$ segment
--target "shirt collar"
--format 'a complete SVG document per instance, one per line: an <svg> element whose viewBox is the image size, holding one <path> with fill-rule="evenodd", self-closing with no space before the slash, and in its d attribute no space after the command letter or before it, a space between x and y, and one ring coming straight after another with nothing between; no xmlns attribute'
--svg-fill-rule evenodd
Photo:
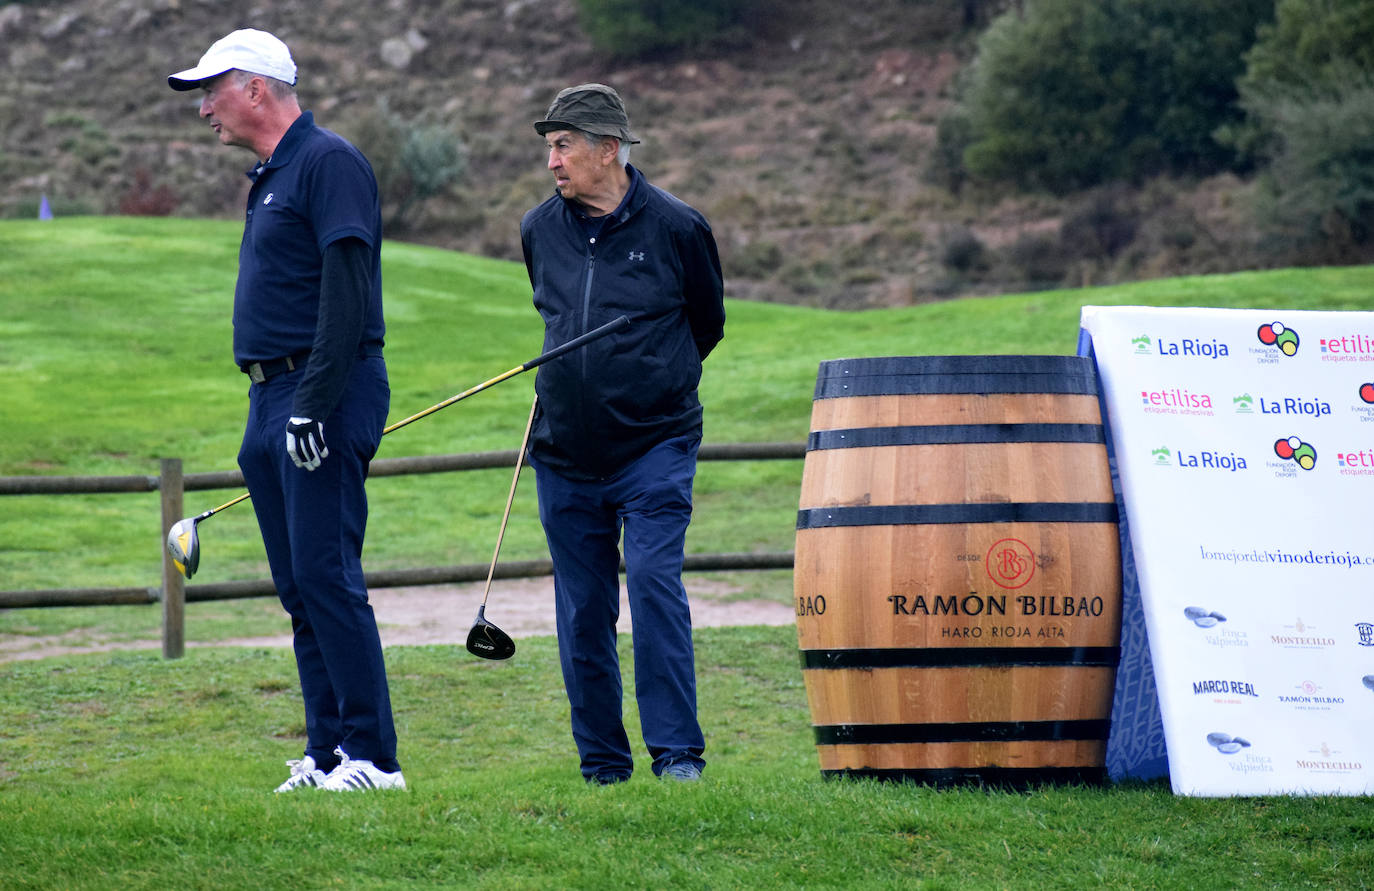
<svg viewBox="0 0 1374 891"><path fill-rule="evenodd" d="M586 211L585 206L576 201L565 199L566 203L577 217L581 219L596 219L606 224L621 221L626 215L636 196L640 182L643 178L639 171L630 164L626 164L625 170L629 176L629 185L624 196L616 208L610 213L599 218L593 217Z"/></svg>
<svg viewBox="0 0 1374 891"><path fill-rule="evenodd" d="M292 123L275 148L271 156L265 161L255 165L247 173L250 179L256 180L265 170L283 166L289 162L304 141L306 134L315 128L312 111L303 111Z"/></svg>

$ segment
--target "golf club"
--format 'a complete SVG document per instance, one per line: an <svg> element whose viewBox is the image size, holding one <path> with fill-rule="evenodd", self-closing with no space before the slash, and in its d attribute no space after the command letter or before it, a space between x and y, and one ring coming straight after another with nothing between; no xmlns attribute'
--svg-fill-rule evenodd
<svg viewBox="0 0 1374 891"><path fill-rule="evenodd" d="M467 638L466 645L469 652L480 657L495 660L509 659L515 652L515 644L507 634L485 618L485 610L504 535L510 514L538 402L537 395L531 407L530 413L517 457L514 474L499 531L481 602L473 625Z"/></svg>
<svg viewBox="0 0 1374 891"><path fill-rule="evenodd" d="M628 326L628 316L622 316L575 338L497 376L384 428L383 436L519 374L552 360L599 338ZM190 579L198 569L199 557L198 524L210 517L251 497L250 493L245 492L232 500L196 516L182 519L173 524L167 535L166 547L173 563L186 579Z"/></svg>

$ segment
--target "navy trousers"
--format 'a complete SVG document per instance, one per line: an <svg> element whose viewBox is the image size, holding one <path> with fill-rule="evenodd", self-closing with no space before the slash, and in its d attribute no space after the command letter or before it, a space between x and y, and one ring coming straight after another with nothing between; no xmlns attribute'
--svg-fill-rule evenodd
<svg viewBox="0 0 1374 891"><path fill-rule="evenodd" d="M357 359L338 407L323 423L329 455L314 472L296 467L285 450L285 430L300 372L288 373L251 386L249 414L239 458L263 538L274 584L292 623L294 647L305 708L307 743L305 753L326 768L338 762L332 750L340 745L351 758L371 760L382 770L397 771L395 732L379 633L365 586L361 562L367 515L365 480L384 428L391 396L383 358Z"/></svg>
<svg viewBox="0 0 1374 891"><path fill-rule="evenodd" d="M643 737L656 775L674 761L685 760L703 767L704 740L697 718L694 658L689 603L681 580L685 534L691 517L693 480L700 436L690 435L665 441L609 479L592 482L569 480L531 458L536 474L540 515L554 566L556 621L561 666L571 709L571 725L585 778L628 778L634 766L622 716L622 685L616 645L616 625L619 614L619 543L623 529L628 592L632 618L635 691Z"/></svg>

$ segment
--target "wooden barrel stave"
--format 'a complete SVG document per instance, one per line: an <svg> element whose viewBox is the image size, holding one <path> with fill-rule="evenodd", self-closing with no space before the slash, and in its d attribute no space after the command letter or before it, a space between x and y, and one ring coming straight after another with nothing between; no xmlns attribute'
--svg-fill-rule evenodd
<svg viewBox="0 0 1374 891"><path fill-rule="evenodd" d="M810 452L804 469L801 492L802 504L813 507L892 504L905 493L916 496L900 503L914 504L1095 501L1109 501L1113 498L1106 454L1100 444L1080 443L938 445L845 449ZM1082 476L1048 475L1042 472L1045 467L1076 467Z"/></svg>
<svg viewBox="0 0 1374 891"><path fill-rule="evenodd" d="M1011 666L1003 668L902 668L814 671L808 690L813 713L826 716L826 724L899 724L909 722L914 714L932 723L966 723L1088 720L1100 718L1112 703L1112 667L1057 666L1053 667Z"/></svg>
<svg viewBox="0 0 1374 891"><path fill-rule="evenodd" d="M1079 768L1087 775L1100 770L1105 753L1105 740L1025 743L954 743L817 746L822 771L862 774L874 771L907 771L910 779L921 780L920 772L949 770L953 766L970 778L991 778L994 773L987 768L1008 768L1025 770L1028 775L1042 774L1046 768Z"/></svg>

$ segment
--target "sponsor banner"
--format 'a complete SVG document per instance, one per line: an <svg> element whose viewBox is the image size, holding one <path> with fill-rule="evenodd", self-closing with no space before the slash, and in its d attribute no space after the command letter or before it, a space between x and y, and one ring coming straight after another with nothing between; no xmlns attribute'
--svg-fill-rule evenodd
<svg viewBox="0 0 1374 891"><path fill-rule="evenodd" d="M1153 675L1155 697L1118 698L1112 732L1119 737L1150 726L1151 715L1128 711L1158 708L1172 787L1179 794L1206 796L1285 794L1374 794L1374 539L1367 505L1374 496L1374 313L1356 313L1089 306L1082 310L1083 348L1096 358L1135 578L1145 635L1123 635L1123 646L1147 646L1148 659L1123 651L1122 671L1144 664ZM1117 687L1139 686L1141 678L1124 677ZM1114 745L1130 751L1131 739L1114 739Z"/></svg>

